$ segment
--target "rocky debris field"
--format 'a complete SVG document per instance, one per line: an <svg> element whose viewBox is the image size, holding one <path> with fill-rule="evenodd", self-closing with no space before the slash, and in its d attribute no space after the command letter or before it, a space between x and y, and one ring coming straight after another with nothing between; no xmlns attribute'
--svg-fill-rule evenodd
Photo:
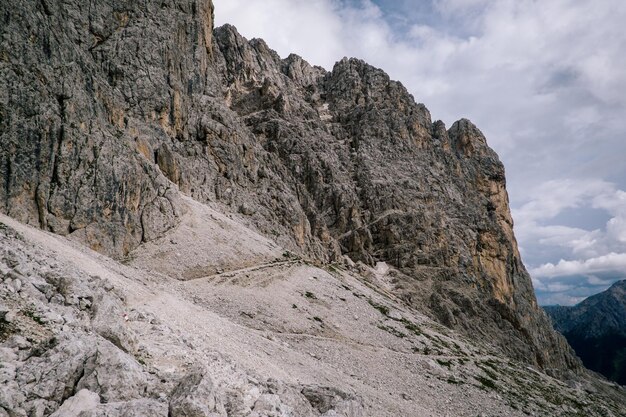
<svg viewBox="0 0 626 417"><path fill-rule="evenodd" d="M503 358L488 343L477 344L410 309L382 288L391 270L385 264L372 269L364 264L337 264L322 268L285 250L256 266L244 265L217 272L208 266L206 276L184 279L163 274L158 261L151 264L139 253L123 265L61 237L42 232L3 217L0 229L0 319L0 416L365 416L422 416L623 415L623 388L590 380L566 384L522 364ZM199 226L197 232L214 228L238 228L238 240L257 243L242 249L263 257L279 246L206 207L192 204L187 220L214 215L215 221ZM181 254L194 249L193 240L185 241L179 235L176 250Z"/></svg>

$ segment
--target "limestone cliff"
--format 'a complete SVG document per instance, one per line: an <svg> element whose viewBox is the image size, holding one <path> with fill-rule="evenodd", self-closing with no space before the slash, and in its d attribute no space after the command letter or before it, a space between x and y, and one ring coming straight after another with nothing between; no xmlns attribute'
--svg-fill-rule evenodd
<svg viewBox="0 0 626 417"><path fill-rule="evenodd" d="M468 120L457 121L447 130L441 121L432 121L428 110L382 71L356 59L343 59L330 71L310 65L295 55L282 59L261 40L246 40L230 25L213 30L211 1L171 0L129 2L113 0L52 2L32 0L0 4L0 76L5 86L0 92L0 198L2 211L19 220L76 239L105 254L121 258L178 224L184 211L181 193L203 203L218 203L282 245L316 262L361 262L370 266L383 261L393 268L388 290L406 303L471 336L487 338L512 357L557 373L581 368L563 338L557 335L536 303L531 282L518 254L508 203L503 166L478 129Z"/></svg>

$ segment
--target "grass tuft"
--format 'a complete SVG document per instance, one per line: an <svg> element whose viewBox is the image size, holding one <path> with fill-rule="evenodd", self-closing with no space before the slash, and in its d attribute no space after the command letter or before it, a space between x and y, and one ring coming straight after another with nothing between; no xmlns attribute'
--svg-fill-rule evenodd
<svg viewBox="0 0 626 417"><path fill-rule="evenodd" d="M480 382L483 387L493 390L497 389L496 383L492 380L486 377L480 376L474 376L475 379L479 382Z"/></svg>
<svg viewBox="0 0 626 417"><path fill-rule="evenodd" d="M383 315L388 317L390 311L388 307L377 303L371 299L368 299L369 304L376 309Z"/></svg>
<svg viewBox="0 0 626 417"><path fill-rule="evenodd" d="M403 338L407 337L407 335L403 333L392 327L383 325L379 325L378 328L387 332L399 338Z"/></svg>

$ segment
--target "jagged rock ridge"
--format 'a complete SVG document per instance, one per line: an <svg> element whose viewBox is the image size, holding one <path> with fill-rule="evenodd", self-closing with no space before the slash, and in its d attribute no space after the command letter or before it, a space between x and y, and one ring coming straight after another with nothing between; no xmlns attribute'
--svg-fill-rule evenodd
<svg viewBox="0 0 626 417"><path fill-rule="evenodd" d="M81 241L95 249L118 258L126 257L141 244L154 240L179 223L185 209L180 202L181 192L201 202L216 202L245 216L247 223L294 251L319 262L343 261L343 255L369 265L384 261L395 268L388 290L449 326L477 337L486 336L510 356L553 372L577 371L580 365L563 339L556 335L537 305L513 235L502 165L480 131L468 120L457 121L447 131L442 122L432 122L429 111L383 72L355 59L341 59L330 72L312 66L293 54L283 60L261 40L246 41L231 25L213 30L211 1L164 0L131 4L103 0L87 5L78 1L56 3L45 0L1 4L2 32L0 75L7 85L0 93L0 159L2 211L22 221ZM212 265L181 265L194 270L210 269Z"/></svg>

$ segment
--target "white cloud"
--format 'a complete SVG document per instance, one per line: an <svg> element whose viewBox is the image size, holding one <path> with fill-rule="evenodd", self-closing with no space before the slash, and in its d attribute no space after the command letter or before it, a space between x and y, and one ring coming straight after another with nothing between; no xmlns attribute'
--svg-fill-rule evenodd
<svg viewBox="0 0 626 417"><path fill-rule="evenodd" d="M531 274L540 277L546 277L548 278L562 276L570 276L611 271L626 271L626 253L611 253L597 257L584 260L575 260L569 261L561 260L556 264L548 263L541 266L530 271Z"/></svg>
<svg viewBox="0 0 626 417"><path fill-rule="evenodd" d="M558 254L566 256L570 259L557 258L539 265L531 265L530 274L547 284L546 278L613 272L616 278L622 275L620 271L626 271L626 193L618 189L616 185L605 181L591 180L565 180L557 181L551 180L529 191L527 202L514 212L517 221L516 228L518 237L526 242L533 242L533 248L541 250L543 256L554 257ZM587 229L556 224L558 215L569 209L580 209L601 209L609 218L603 228ZM542 290L550 292L550 288L546 286Z"/></svg>
<svg viewBox="0 0 626 417"><path fill-rule="evenodd" d="M489 0L436 0L435 3L435 7L439 10L444 13L455 14L461 12L467 12L468 10L485 7L489 4Z"/></svg>
<svg viewBox="0 0 626 417"><path fill-rule="evenodd" d="M613 239L621 243L626 243L626 218L621 216L617 217L611 219L607 224L607 234Z"/></svg>
<svg viewBox="0 0 626 417"><path fill-rule="evenodd" d="M564 293L551 293L543 297L541 305L562 305L566 306L573 305L577 304L582 301L587 297L585 296L571 296Z"/></svg>
<svg viewBox="0 0 626 417"><path fill-rule="evenodd" d="M548 180L527 191L524 198L527 202L518 209L514 210L515 219L520 222L533 222L553 218L567 208L575 208L587 203L592 199L597 199L598 203L594 203L594 207L605 208L613 202L611 195L615 193L615 186L608 182L600 180L582 180L560 179L558 180Z"/></svg>
<svg viewBox="0 0 626 417"><path fill-rule="evenodd" d="M338 5L328 0L215 0L215 18L217 25L228 23L234 24L243 35L249 38L263 38L269 45L284 57L293 52L300 53L313 63L323 65L327 67L343 55L342 45L336 41L342 34L343 23L340 18Z"/></svg>
<svg viewBox="0 0 626 417"><path fill-rule="evenodd" d="M610 284L610 279L608 282L607 280L595 275L589 275L587 276L586 276L588 284L596 286L603 286L609 284Z"/></svg>
<svg viewBox="0 0 626 417"><path fill-rule="evenodd" d="M525 242L532 242L531 251L524 250L522 255L531 260L530 271L541 304L557 304L566 305L578 302L587 296L606 289L613 282L620 279L626 279L626 193L613 184L605 181L591 180L563 180L559 181L549 181L529 191L527 197L528 201L515 211L517 236ZM558 222L566 219L558 218L568 211L575 213L590 209L602 211L608 218L603 227L588 229L563 225ZM542 259L543 263L539 265L531 264L538 259Z"/></svg>

